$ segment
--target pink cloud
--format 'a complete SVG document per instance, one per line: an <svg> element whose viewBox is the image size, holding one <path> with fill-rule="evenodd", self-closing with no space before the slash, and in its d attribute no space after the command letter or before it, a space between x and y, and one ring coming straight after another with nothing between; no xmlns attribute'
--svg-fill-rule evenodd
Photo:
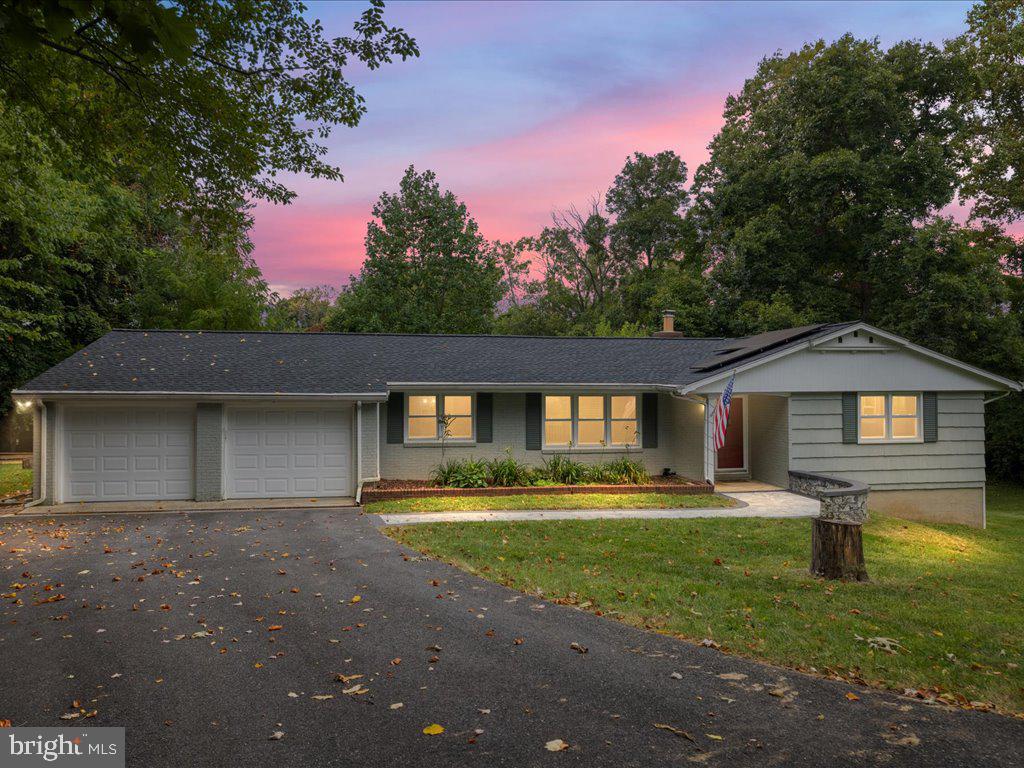
<svg viewBox="0 0 1024 768"><path fill-rule="evenodd" d="M590 105L517 134L427 154L414 162L418 169L435 169L441 184L464 200L486 238L508 240L537 233L548 223L553 209L586 204L594 195L602 196L627 158L634 151L654 152L672 148L686 160L691 173L707 156L706 145L721 124L721 96L704 94L689 99L660 93L636 102L629 98ZM356 179L365 196L355 201L347 188L325 188L322 182L300 184L300 197L290 206L259 206L253 233L257 259L270 283L291 288L318 282L338 284L350 273L356 271L363 258L363 240L373 201L381 190L364 185L372 180L380 183L380 168L357 167L347 175L346 187ZM392 159L394 178L385 184L388 189L396 188L401 170ZM347 198L343 204L323 199L328 196Z"/></svg>

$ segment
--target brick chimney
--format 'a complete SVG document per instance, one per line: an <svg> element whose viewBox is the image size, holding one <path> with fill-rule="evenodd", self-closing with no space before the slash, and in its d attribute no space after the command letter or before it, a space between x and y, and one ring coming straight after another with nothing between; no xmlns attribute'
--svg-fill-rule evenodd
<svg viewBox="0 0 1024 768"><path fill-rule="evenodd" d="M675 330L675 311L666 309L662 313L662 330L651 335L655 338L680 338L685 337L683 333Z"/></svg>

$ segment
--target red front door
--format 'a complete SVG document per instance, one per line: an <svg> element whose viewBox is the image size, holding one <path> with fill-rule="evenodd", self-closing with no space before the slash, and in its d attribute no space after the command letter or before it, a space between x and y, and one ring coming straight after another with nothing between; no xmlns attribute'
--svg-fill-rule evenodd
<svg viewBox="0 0 1024 768"><path fill-rule="evenodd" d="M741 470L745 468L744 447L744 400L738 397L733 397L731 404L725 442L721 449L717 453L717 469L722 470Z"/></svg>

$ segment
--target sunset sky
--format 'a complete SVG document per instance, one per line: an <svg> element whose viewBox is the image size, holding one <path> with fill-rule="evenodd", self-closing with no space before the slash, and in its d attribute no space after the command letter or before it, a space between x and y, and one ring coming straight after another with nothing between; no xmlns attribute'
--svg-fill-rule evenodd
<svg viewBox="0 0 1024 768"><path fill-rule="evenodd" d="M435 170L441 184L465 201L487 239L511 239L538 232L549 221L551 209L582 203L605 191L629 153L676 150L692 171L707 158L706 146L719 127L725 96L740 89L761 58L778 50L788 52L820 37L830 41L848 31L861 38L878 37L884 45L910 38L939 42L960 32L969 3L806 3L408 3L388 2L388 21L403 27L418 40L422 56L371 72L353 68L350 75L367 101L368 112L357 129L338 128L329 140L329 160L343 168L344 183L294 177L287 180L299 198L289 206L258 205L255 215L255 257L273 288L285 295L297 287L321 283L342 285L364 260L363 240L374 200L384 190L394 190L406 166ZM329 35L345 35L366 3L312 3L309 14L321 19Z"/></svg>

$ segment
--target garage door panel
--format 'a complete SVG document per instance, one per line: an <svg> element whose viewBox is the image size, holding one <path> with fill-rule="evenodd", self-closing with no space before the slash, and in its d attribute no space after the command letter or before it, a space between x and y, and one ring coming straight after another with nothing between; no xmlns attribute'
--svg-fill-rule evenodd
<svg viewBox="0 0 1024 768"><path fill-rule="evenodd" d="M62 413L64 453L64 495L66 501L111 501L141 499L184 499L193 497L193 411L189 408L165 408L154 406L100 408L69 407Z"/></svg>
<svg viewBox="0 0 1024 768"><path fill-rule="evenodd" d="M351 408L314 408L306 407L284 408L239 407L227 410L228 430L226 472L226 489L228 497L291 497L337 495L351 495Z"/></svg>

